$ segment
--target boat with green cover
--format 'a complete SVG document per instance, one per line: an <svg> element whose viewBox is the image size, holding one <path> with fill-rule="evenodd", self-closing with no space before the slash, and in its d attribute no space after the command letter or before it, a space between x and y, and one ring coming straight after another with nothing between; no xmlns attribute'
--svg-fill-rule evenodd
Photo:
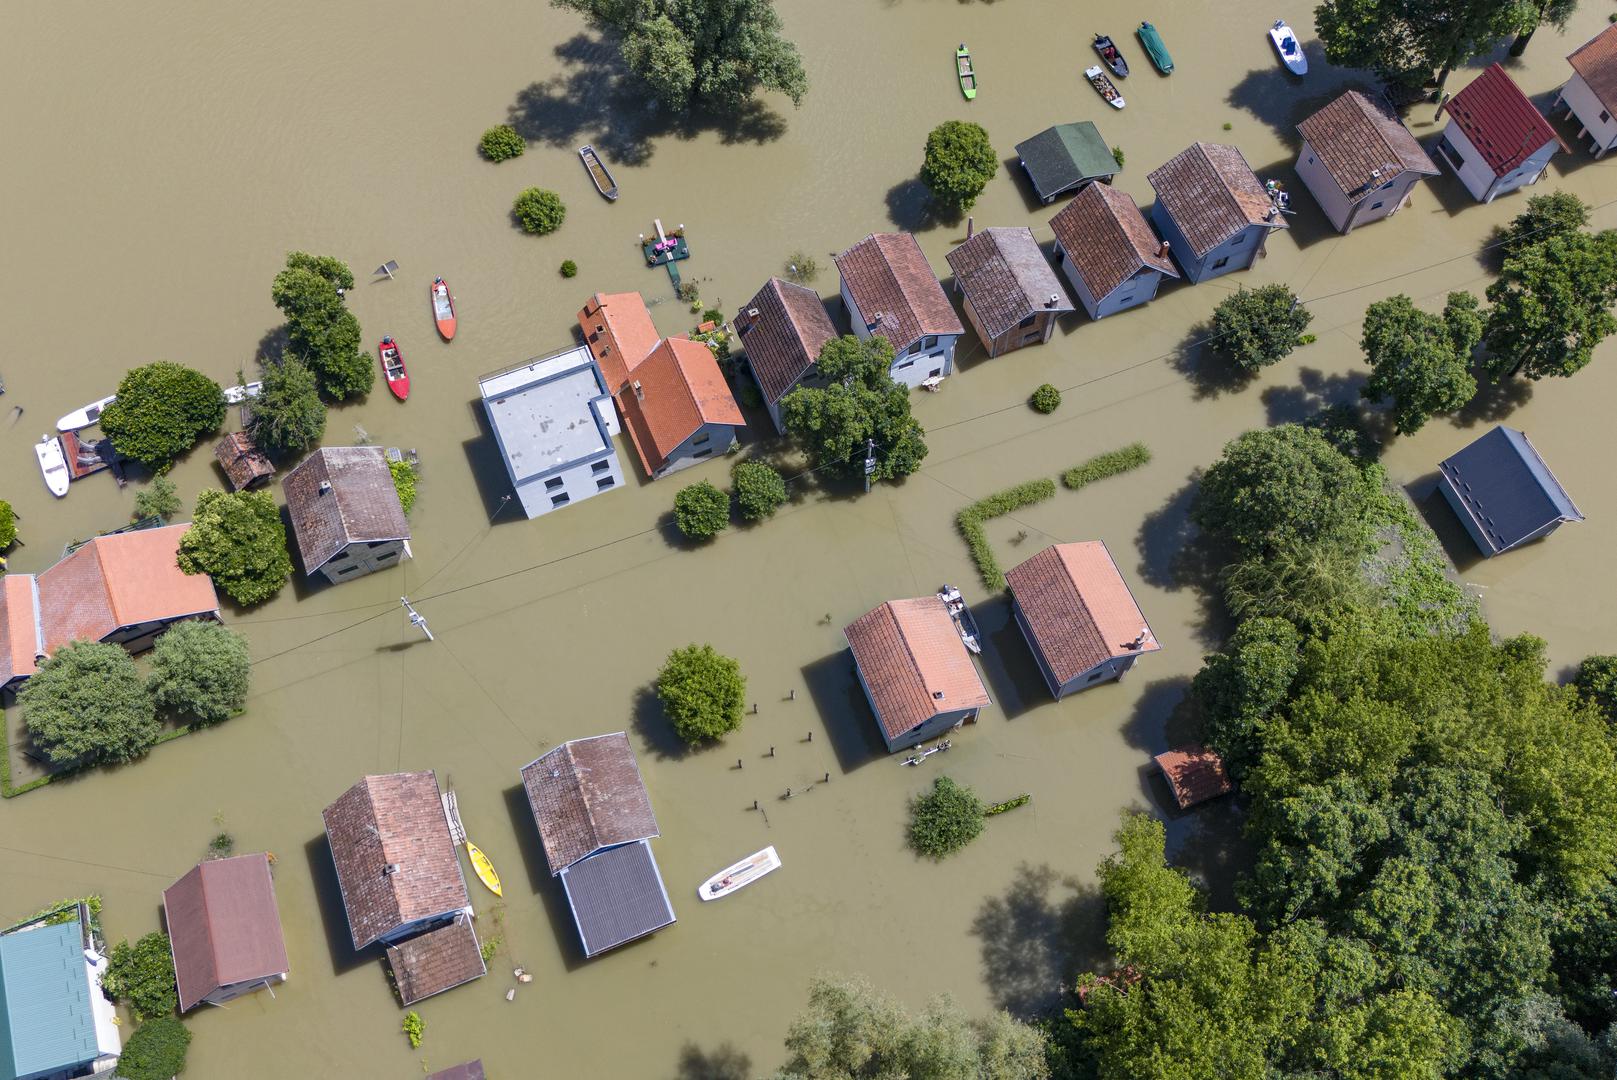
<svg viewBox="0 0 1617 1080"><path fill-rule="evenodd" d="M1143 21L1137 30L1137 35L1144 50L1157 70L1164 75L1171 74L1174 69L1174 62L1158 30L1149 21Z"/></svg>

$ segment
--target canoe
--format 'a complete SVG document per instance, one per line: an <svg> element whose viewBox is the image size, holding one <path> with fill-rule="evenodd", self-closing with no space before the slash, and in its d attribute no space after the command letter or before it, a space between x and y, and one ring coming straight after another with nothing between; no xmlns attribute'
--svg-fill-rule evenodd
<svg viewBox="0 0 1617 1080"><path fill-rule="evenodd" d="M1095 34L1093 43L1093 47L1104 63L1115 75L1121 78L1126 78L1129 73L1128 64L1109 36L1100 34Z"/></svg>
<svg viewBox="0 0 1617 1080"><path fill-rule="evenodd" d="M46 486L54 496L61 497L67 494L70 478L61 441L58 437L43 435L41 442L34 447Z"/></svg>
<svg viewBox="0 0 1617 1080"><path fill-rule="evenodd" d="M598 193L609 201L616 201L620 192L614 179L598 154L589 144L579 148L578 153L587 170Z"/></svg>
<svg viewBox="0 0 1617 1080"><path fill-rule="evenodd" d="M1125 102L1121 94L1116 87L1106 75L1100 66L1096 65L1085 69L1084 75L1100 95L1114 108L1121 109L1125 107Z"/></svg>
<svg viewBox="0 0 1617 1080"><path fill-rule="evenodd" d="M467 839L464 845L475 872L480 881L492 892L497 896L503 896L500 879L487 856L474 844Z"/></svg>
<svg viewBox="0 0 1617 1080"><path fill-rule="evenodd" d="M241 385L229 387L223 390L223 396L226 404L239 404L250 398L257 397L263 390L263 381L256 381Z"/></svg>
<svg viewBox="0 0 1617 1080"><path fill-rule="evenodd" d="M1158 30L1149 21L1143 21L1136 32L1142 47L1155 68L1163 75L1171 74L1174 69L1174 62Z"/></svg>
<svg viewBox="0 0 1617 1080"><path fill-rule="evenodd" d="M977 92L976 78L968 48L962 42L957 49L956 56L957 75L962 93L966 100L974 100Z"/></svg>
<svg viewBox="0 0 1617 1080"><path fill-rule="evenodd" d="M387 384L389 389L398 400L403 401L409 397L410 383L407 369L398 346L390 336L385 336L378 344L378 354Z"/></svg>
<svg viewBox="0 0 1617 1080"><path fill-rule="evenodd" d="M1283 19L1277 19L1269 31L1269 36L1284 66L1295 75L1301 76L1306 74L1308 69L1306 56L1292 30Z"/></svg>
<svg viewBox="0 0 1617 1080"><path fill-rule="evenodd" d="M60 418L57 423L58 431L63 432L74 431L97 423L104 408L115 400L115 395L111 395L83 407Z"/></svg>
<svg viewBox="0 0 1617 1080"><path fill-rule="evenodd" d="M435 278L431 291L431 297L435 322L438 331L445 341L450 341L455 337L457 321L454 300L444 279Z"/></svg>
<svg viewBox="0 0 1617 1080"><path fill-rule="evenodd" d="M781 861L774 847L770 846L755 853L712 876L699 887L699 898L704 901L716 900L739 890L780 867Z"/></svg>

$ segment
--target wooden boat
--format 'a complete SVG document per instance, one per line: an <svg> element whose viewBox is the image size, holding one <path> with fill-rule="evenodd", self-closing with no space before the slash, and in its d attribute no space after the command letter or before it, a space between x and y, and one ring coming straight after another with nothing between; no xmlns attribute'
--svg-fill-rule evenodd
<svg viewBox="0 0 1617 1080"><path fill-rule="evenodd" d="M435 322L438 331L445 341L450 341L455 337L457 322L454 300L444 279L437 277L434 281L431 291L431 297Z"/></svg>
<svg viewBox="0 0 1617 1080"><path fill-rule="evenodd" d="M390 336L385 336L378 344L378 355L389 390L399 401L405 401L409 397L410 383L407 369L398 346Z"/></svg>
<svg viewBox="0 0 1617 1080"><path fill-rule="evenodd" d="M1099 94L1114 108L1121 109L1125 107L1125 102L1120 92L1106 75L1100 66L1096 65L1085 69L1084 75Z"/></svg>
<svg viewBox="0 0 1617 1080"><path fill-rule="evenodd" d="M257 397L262 391L264 385L262 381L256 381L226 388L222 392L226 403L233 405L241 403L249 398Z"/></svg>
<svg viewBox="0 0 1617 1080"><path fill-rule="evenodd" d="M970 652L977 654L981 653L980 634L975 620L958 589L945 583L935 595L943 602L961 637L963 643Z"/></svg>
<svg viewBox="0 0 1617 1080"><path fill-rule="evenodd" d="M35 445L35 450L45 483L49 491L56 497L66 496L69 487L70 476L60 438L42 434L41 442Z"/></svg>
<svg viewBox="0 0 1617 1080"><path fill-rule="evenodd" d="M782 863L774 847L769 846L710 877L699 887L699 898L704 901L716 900L739 890L780 867Z"/></svg>
<svg viewBox="0 0 1617 1080"><path fill-rule="evenodd" d="M1276 19L1269 32L1269 36L1284 66L1295 75L1301 76L1306 74L1308 69L1306 56L1292 30L1283 19Z"/></svg>
<svg viewBox="0 0 1617 1080"><path fill-rule="evenodd" d="M1174 62L1158 30L1149 21L1142 21L1136 33L1142 47L1155 68L1163 75L1171 74L1174 69Z"/></svg>
<svg viewBox="0 0 1617 1080"><path fill-rule="evenodd" d="M476 875L483 884L497 896L503 896L500 879L492 864L485 854L473 843L467 840L464 845Z"/></svg>
<svg viewBox="0 0 1617 1080"><path fill-rule="evenodd" d="M977 92L976 78L968 48L965 43L961 43L957 49L956 56L957 75L962 93L966 100L974 100Z"/></svg>
<svg viewBox="0 0 1617 1080"><path fill-rule="evenodd" d="M578 152L598 192L609 201L617 201L619 190L614 179L598 154L591 145L584 145Z"/></svg>
<svg viewBox="0 0 1617 1080"><path fill-rule="evenodd" d="M1093 43L1093 47L1104 63L1115 75L1121 78L1126 78L1130 72L1127 62L1109 36L1100 34L1095 34Z"/></svg>
<svg viewBox="0 0 1617 1080"><path fill-rule="evenodd" d="M65 415L58 420L57 427L60 432L74 431L97 423L104 408L115 400L115 394L106 397Z"/></svg>

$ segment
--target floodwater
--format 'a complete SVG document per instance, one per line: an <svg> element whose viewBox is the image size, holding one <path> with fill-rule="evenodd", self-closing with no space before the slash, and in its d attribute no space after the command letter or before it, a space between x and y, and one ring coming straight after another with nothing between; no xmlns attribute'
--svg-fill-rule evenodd
<svg viewBox="0 0 1617 1080"><path fill-rule="evenodd" d="M495 510L504 489L474 403L476 375L567 345L578 304L592 290L644 290L665 333L693 322L635 246L654 218L687 226L703 296L730 314L796 249L819 258L821 293L837 291L828 255L879 229L913 227L937 269L964 225L926 221L915 175L926 130L951 116L984 122L1001 154L1048 124L1091 117L1128 155L1120 186L1148 204L1147 172L1195 138L1236 142L1262 176L1294 181L1294 122L1356 78L1322 63L1300 88L1280 73L1265 36L1269 6L1166 0L1151 12L1180 65L1170 80L1151 73L1120 11L1041 0L780 0L814 86L801 111L774 99L742 124L674 130L646 113L605 47L574 17L532 0L455 7L379 3L123 6L71 1L12 9L0 58L7 144L0 173L9 316L0 361L0 491L23 515L14 570L43 569L67 541L126 521L133 495L96 476L51 501L28 448L59 414L111 391L128 366L172 358L231 383L278 321L268 284L289 248L336 254L363 273L396 258L400 280L360 286L350 299L370 339L396 334L411 364L416 393L401 407L382 393L332 412L326 439L417 448L423 463L412 564L333 589L296 588L229 623L248 633L257 665L249 713L123 769L82 777L0 805L0 912L21 913L61 896L100 891L113 939L156 927L160 891L200 856L221 820L242 850L270 849L293 971L287 986L195 1017L191 1071L197 1077L406 1076L480 1055L494 1076L698 1077L726 1042L767 1073L814 970L861 971L913 1004L945 990L970 1009L1039 1007L1095 954L1094 868L1124 807L1166 810L1148 758L1179 735L1173 709L1217 632L1179 564L1189 479L1235 433L1357 395L1357 327L1366 303L1401 290L1436 308L1447 290L1486 285L1476 250L1525 197L1477 207L1448 175L1427 184L1399 217L1338 239L1302 190L1292 226L1251 274L1165 293L1147 312L1063 325L1053 342L988 362L973 348L942 392L916 400L932 451L921 474L857 500L808 490L773 521L690 551L669 540L664 517L680 482L723 477L724 463L589 501L534 523ZM427 1028L421 1051L409 1050L379 961L351 956L321 832L320 809L363 773L433 767L507 883L503 908L472 882L482 935L503 938L491 975L420 1006ZM1390 445L1386 464L1423 501L1437 462L1500 418L1528 430L1590 519L1531 549L1463 569L1499 630L1544 635L1557 673L1591 651L1617 652L1617 614L1604 571L1617 519L1609 409L1617 374L1611 343L1574 382L1551 380ZM1139 438L1156 454L1147 469L997 521L990 531L1007 566L1056 540L1106 539L1165 647L1122 684L1050 704L1000 600L985 597L951 524L964 502ZM654 846L681 920L652 939L584 964L519 791L517 768L561 739L630 729L663 832ZM850 679L839 628L881 600L927 593L959 582L984 623L993 710L919 770L871 754L870 719ZM1227 290L1288 281L1311 303L1318 340L1246 387L1227 387L1184 344ZM644 691L668 649L698 639L740 658L758 714L718 749L678 756ZM944 865L921 864L902 848L906 798L943 769L995 800L1030 791L1035 798ZM1178 860L1223 887L1239 854L1228 804L1172 821ZM1092 30L1110 31L1134 62L1124 114L1111 114L1080 79ZM1604 25L1591 5L1564 36L1541 32L1517 76L1542 105L1565 73L1563 54ZM698 904L694 886L715 869L772 842L785 869L724 904ZM1004 169L977 205L976 223L1046 228L1020 174ZM558 189L570 208L561 232L535 240L509 226L509 201L530 183ZM1617 173L1580 153L1559 158L1546 184L1611 202ZM476 158L476 135L511 112L533 141L526 157L495 167ZM463 331L451 347L433 337L425 291L435 273L454 284ZM597 199L573 151L586 141L605 153L625 194L615 206ZM952 49L964 39L976 57L982 94L967 106L952 81ZM174 473L186 500L220 480L204 446ZM1045 380L1067 389L1065 404L1046 419L1021 404ZM429 618L438 643L417 641L396 604L407 591ZM1410 117L1418 137L1437 132L1425 105ZM506 1003L516 963L536 976ZM1312 38L1305 4L1286 14Z"/></svg>

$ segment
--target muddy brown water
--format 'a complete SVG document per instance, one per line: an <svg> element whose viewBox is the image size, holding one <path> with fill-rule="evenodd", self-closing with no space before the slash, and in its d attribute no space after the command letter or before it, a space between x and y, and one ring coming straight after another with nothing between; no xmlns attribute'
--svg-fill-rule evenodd
<svg viewBox="0 0 1617 1080"><path fill-rule="evenodd" d="M55 502L42 489L29 446L61 413L111 391L128 366L166 357L232 382L278 321L267 285L289 248L334 253L363 273L396 258L400 280L360 286L350 298L369 338L397 335L412 366L414 397L402 407L382 393L332 412L326 440L417 448L424 463L411 564L333 589L296 588L229 623L247 632L258 664L249 714L158 750L141 764L56 785L0 805L0 910L19 913L63 895L100 891L113 939L157 926L160 890L192 864L223 820L241 850L272 850L293 975L286 986L195 1017L195 1077L400 1076L480 1056L495 1076L693 1076L727 1042L767 1073L812 971L861 971L913 1004L944 990L971 1009L1037 1007L1095 954L1092 873L1125 806L1167 812L1148 758L1174 738L1172 712L1213 637L1199 593L1175 570L1190 475L1235 434L1358 393L1357 323L1367 302L1400 290L1435 308L1449 288L1483 288L1486 270L1473 253L1525 200L1474 206L1451 176L1436 178L1397 218L1339 239L1300 189L1292 226L1251 274L1168 290L1147 312L1063 325L1052 343L987 362L974 347L941 393L916 400L933 451L920 475L857 500L808 491L773 522L685 551L661 527L675 487L726 465L594 499L538 522L488 518L504 489L473 401L476 375L567 344L575 308L591 290L643 289L664 333L694 321L635 250L654 217L687 226L703 296L730 314L796 249L819 259L821 293L837 290L829 255L876 229L914 227L937 269L964 226L927 221L914 177L925 131L951 116L984 122L1001 154L1048 124L1091 117L1128 156L1119 184L1147 205L1146 172L1196 138L1236 142L1262 176L1293 180L1294 122L1355 78L1316 63L1301 87L1281 75L1265 35L1270 7L1170 1L1151 11L1179 65L1169 80L1152 74L1121 13L1038 0L780 3L815 85L801 111L777 100L732 127L659 125L580 21L535 1L450 8L376 3L122 7L72 1L11 11L0 70L7 112L0 184L9 314L0 363L0 491L23 515L15 570L43 569L66 541L125 521L133 495L96 476ZM321 831L320 809L362 773L433 767L507 883L503 908L472 881L481 932L503 938L490 976L421 1005L426 1042L411 1052L379 961L350 956ZM1543 634L1557 672L1591 651L1617 651L1617 620L1603 567L1617 516L1607 409L1617 378L1610 343L1575 381L1548 381L1391 444L1388 469L1424 499L1437 461L1502 417L1528 430L1590 519L1540 545L1485 564L1456 545L1497 629ZM1156 456L1143 471L1030 508L990 528L1007 565L1056 540L1106 539L1165 646L1124 683L1050 704L1000 600L984 595L950 521L967 500L1140 438ZM621 729L632 731L663 834L655 846L680 922L649 940L584 964L519 793L517 768L562 739ZM913 771L872 753L870 719L850 679L839 628L882 599L926 593L959 582L983 621L992 709L944 755ZM1179 348L1230 288L1287 281L1312 303L1319 340L1246 387L1228 388ZM742 659L759 712L719 748L678 757L644 690L670 647L703 639ZM995 798L1035 796L944 865L921 864L902 849L905 799L944 770ZM1224 890L1239 853L1228 804L1171 819L1177 859ZM1079 76L1095 29L1119 38L1135 65L1123 114L1105 111ZM1564 36L1541 32L1516 74L1542 105L1565 73L1563 54L1604 25L1592 5ZM771 842L785 869L723 904L698 904L693 889L709 872ZM509 201L530 183L561 191L570 213L559 234L534 240L510 228ZM974 210L978 225L1044 224L1020 174L1003 169ZM1578 153L1559 158L1547 182L1602 204L1617 194L1617 172ZM514 110L531 150L498 168L475 157L476 135ZM455 286L463 331L451 347L434 340L425 293L434 273ZM615 206L597 198L573 151L587 141L605 153L625 194ZM961 102L950 57L962 39L977 58L981 96ZM185 499L220 480L204 448L174 473ZM1060 411L1041 419L1021 403L1044 380L1068 389ZM439 639L421 644L395 607L408 590ZM1425 105L1410 117L1418 137L1437 132ZM536 976L506 1004L516 963Z"/></svg>

